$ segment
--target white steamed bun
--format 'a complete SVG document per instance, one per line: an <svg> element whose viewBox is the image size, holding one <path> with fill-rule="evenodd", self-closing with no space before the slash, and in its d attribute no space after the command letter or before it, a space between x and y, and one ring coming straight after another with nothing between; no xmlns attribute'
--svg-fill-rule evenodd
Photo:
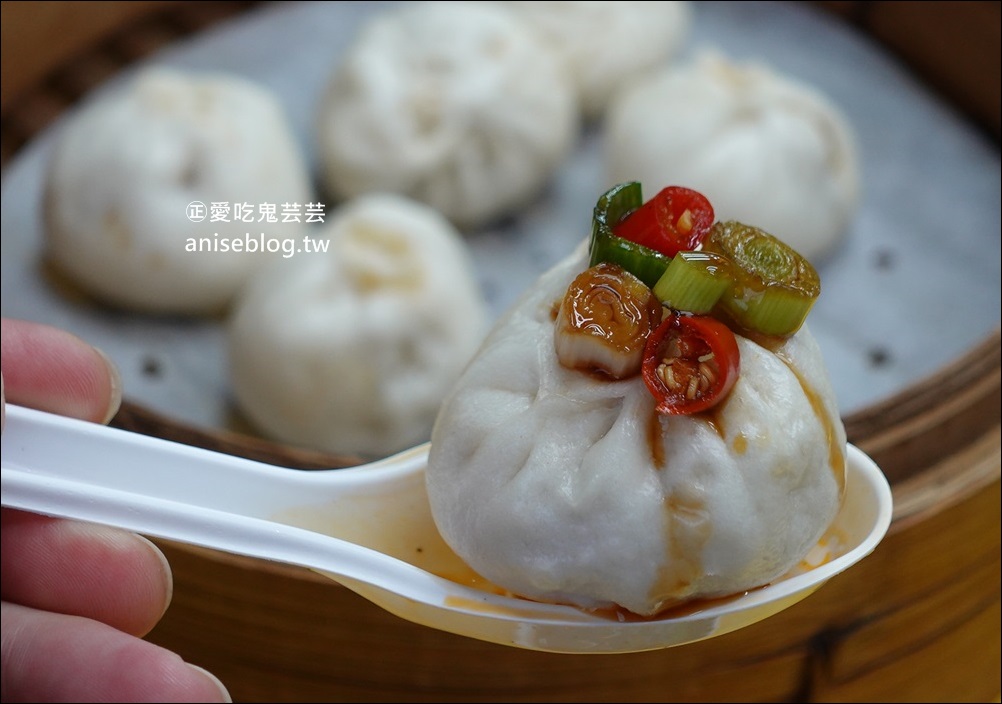
<svg viewBox="0 0 1002 704"><path fill-rule="evenodd" d="M687 2L675 1L586 1L504 2L538 29L564 61L577 86L582 110L589 119L599 117L606 109L621 86L634 79L643 72L663 65L678 53L685 44L691 23L691 10Z"/></svg>
<svg viewBox="0 0 1002 704"><path fill-rule="evenodd" d="M372 457L389 454L427 440L440 402L482 339L486 328L487 312L464 241L450 223L426 206L395 195L369 194L339 208L315 240L330 243L327 253L300 253L262 272L239 297L229 325L228 346L233 391L239 407L256 426L276 440L335 453Z"/></svg>
<svg viewBox="0 0 1002 704"><path fill-rule="evenodd" d="M665 185L683 184L705 194L714 206L717 219L750 222L779 238L815 263L829 252L845 234L857 208L859 175L854 135L846 118L829 99L808 85L783 76L763 65L735 63L717 53L703 52L697 60L648 75L625 88L608 114L605 155L609 183L640 180L649 196Z"/></svg>
<svg viewBox="0 0 1002 704"><path fill-rule="evenodd" d="M570 79L561 71L557 57L515 15L496 5L467 2L430 2L410 4L381 14L363 29L335 71L319 116L318 139L328 187L339 197L352 197L369 191L395 191L431 205L462 227L474 227L506 215L536 196L574 145L578 130L576 98Z"/></svg>
<svg viewBox="0 0 1002 704"><path fill-rule="evenodd" d="M728 398L707 416L661 416L640 376L612 382L562 367L554 351L554 307L575 275L586 268L586 257L579 253L548 272L494 328L445 402L435 426L426 481L434 519L447 543L475 570L490 581L525 597L593 608L621 607L645 616L687 599L735 594L766 583L791 570L816 545L836 515L844 488L846 439L820 350L805 327L774 352L738 336L742 371Z"/></svg>
<svg viewBox="0 0 1002 704"><path fill-rule="evenodd" d="M304 231L305 207L312 194L308 171L279 102L267 89L240 77L219 73L191 73L165 68L146 69L124 88L94 101L69 119L54 148L48 172L45 211L49 259L87 291L111 305L147 312L185 314L215 313L225 308L239 287L268 257L260 252L203 251L229 239L295 239ZM264 204L273 204L281 221L284 203L299 205L299 223L234 222L234 204L239 204L255 219ZM226 204L229 222L211 222L212 203ZM202 202L204 219L195 223L187 216L189 203ZM200 239L205 241L201 251L190 251Z"/></svg>

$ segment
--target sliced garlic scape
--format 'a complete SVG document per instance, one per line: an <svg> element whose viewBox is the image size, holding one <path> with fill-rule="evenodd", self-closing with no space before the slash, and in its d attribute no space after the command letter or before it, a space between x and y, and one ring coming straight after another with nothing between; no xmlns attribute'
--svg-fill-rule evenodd
<svg viewBox="0 0 1002 704"><path fill-rule="evenodd" d="M739 326L768 335L786 337L794 334L802 325L820 293L820 279L814 267L801 255L786 244L763 230L734 221L715 223L702 250L723 255L732 263L733 284L720 300L721 307Z"/></svg>
<svg viewBox="0 0 1002 704"><path fill-rule="evenodd" d="M679 311L685 311L697 314L709 313L732 284L729 261L721 255L709 252L678 252L654 287L653 292L662 304Z"/></svg>

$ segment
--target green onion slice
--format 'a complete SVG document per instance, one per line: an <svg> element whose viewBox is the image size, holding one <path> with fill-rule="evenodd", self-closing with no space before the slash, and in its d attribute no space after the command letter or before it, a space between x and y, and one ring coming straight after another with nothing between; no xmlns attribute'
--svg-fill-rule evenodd
<svg viewBox="0 0 1002 704"><path fill-rule="evenodd" d="M678 311L686 311L697 314L709 313L724 294L731 287L733 280L729 260L717 253L697 251L678 252L653 288L654 294L662 304Z"/></svg>
<svg viewBox="0 0 1002 704"><path fill-rule="evenodd" d="M671 258L652 249L615 235L612 227L643 204L641 184L637 182L627 182L613 187L598 199L593 215L589 267L604 262L615 263L627 270L650 287L654 286L667 268Z"/></svg>
<svg viewBox="0 0 1002 704"><path fill-rule="evenodd" d="M794 334L802 325L820 293L820 280L814 267L798 253L779 239L760 229L734 221L715 223L703 247L703 251L717 253L729 259L733 268L733 282L730 288L720 299L720 306L738 325L763 334L784 337Z"/></svg>

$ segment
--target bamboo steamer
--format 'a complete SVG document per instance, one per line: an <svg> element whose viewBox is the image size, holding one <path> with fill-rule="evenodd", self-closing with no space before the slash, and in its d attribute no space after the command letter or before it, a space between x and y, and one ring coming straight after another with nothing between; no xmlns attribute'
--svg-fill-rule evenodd
<svg viewBox="0 0 1002 704"><path fill-rule="evenodd" d="M877 461L891 482L896 507L891 528L874 553L805 600L763 622L717 638L661 651L601 657L537 653L475 641L407 623L313 572L161 541L175 574L174 602L149 639L220 675L237 701L967 701L999 700L1000 676L1000 334L996 328L978 345L946 367L888 399L845 418L849 439ZM125 63L253 4L244 2L108 3L3 4L3 161L74 101ZM1000 3L820 2L899 54L998 141ZM127 403L113 422L120 427L289 466L324 467L348 463L344 459L296 450L233 433L205 432ZM59 44L40 40L55 31L66 38Z"/></svg>

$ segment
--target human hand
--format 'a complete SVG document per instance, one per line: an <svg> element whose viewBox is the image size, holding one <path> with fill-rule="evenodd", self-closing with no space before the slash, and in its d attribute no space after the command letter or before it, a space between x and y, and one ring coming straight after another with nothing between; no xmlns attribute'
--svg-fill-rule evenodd
<svg viewBox="0 0 1002 704"><path fill-rule="evenodd" d="M4 702L31 701L230 702L229 694L216 678L200 668L185 663L178 655L141 639L158 622L171 600L172 578L169 565L159 549L143 537L120 530L4 509L0 518L0 591L2 602L0 693ZM2 323L2 373L0 377L0 409L8 398L16 404L104 424L117 412L121 397L119 377L110 361L94 348L67 332L34 323L4 319Z"/></svg>

